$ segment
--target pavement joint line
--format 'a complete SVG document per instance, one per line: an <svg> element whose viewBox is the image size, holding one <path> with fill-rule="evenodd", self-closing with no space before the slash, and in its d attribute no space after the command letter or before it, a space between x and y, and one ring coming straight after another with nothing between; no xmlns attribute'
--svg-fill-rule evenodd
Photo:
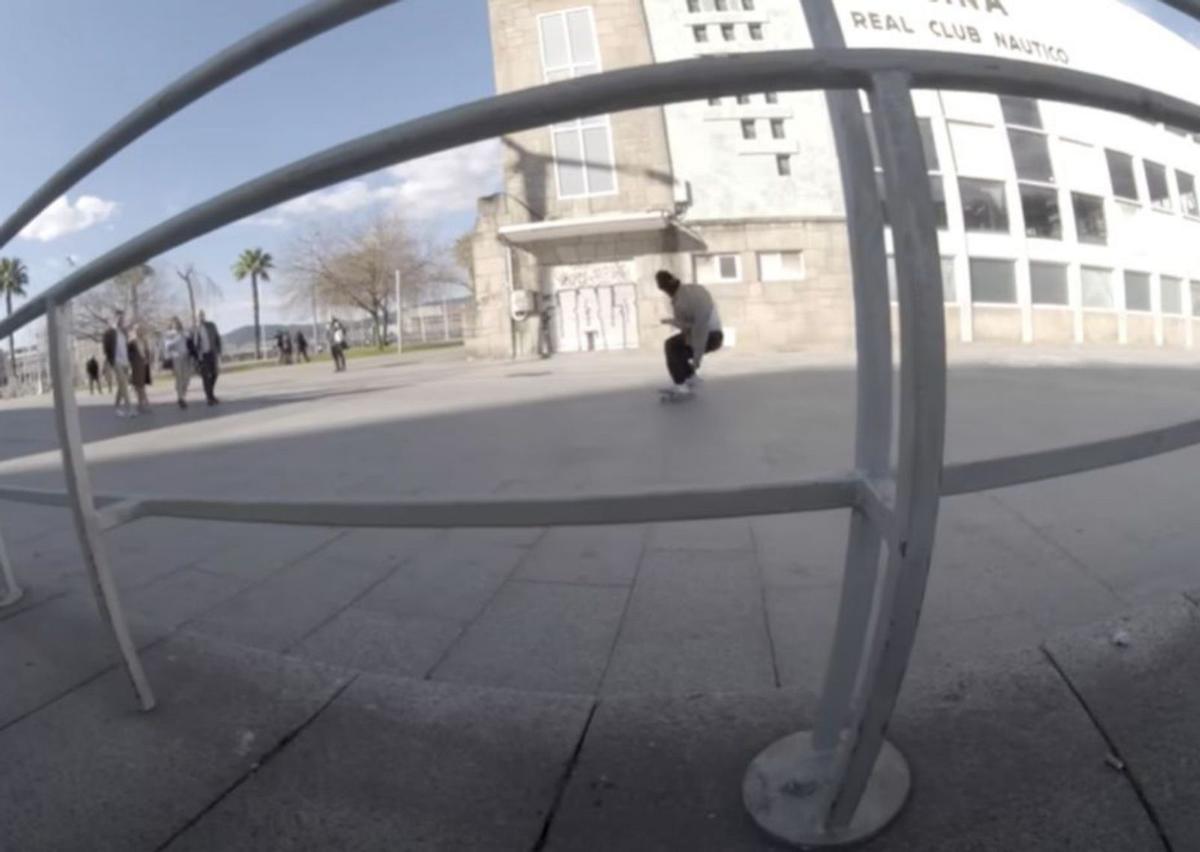
<svg viewBox="0 0 1200 852"><path fill-rule="evenodd" d="M599 708L600 699L594 699L575 746L559 779L556 788L555 793L538 837L532 848L532 852L542 852L548 843L551 829L577 765L592 723Z"/></svg>
<svg viewBox="0 0 1200 852"><path fill-rule="evenodd" d="M1102 578L1095 575L1084 561L1077 556L1066 546L1053 537L1041 527L1028 518L1020 511L1003 500L998 494L987 494L989 498L1010 513L1022 524L1031 530L1035 536L1051 546L1056 551L1064 557L1089 580L1103 587L1117 602L1126 603L1114 586Z"/></svg>
<svg viewBox="0 0 1200 852"><path fill-rule="evenodd" d="M36 600L30 600L26 597L30 594L30 587L26 586L25 591L26 598L20 600L10 608L0 609L0 622L37 609L49 603L63 598L71 594L70 590L61 590L53 593L48 597Z"/></svg>
<svg viewBox="0 0 1200 852"><path fill-rule="evenodd" d="M418 549L413 553L401 559L387 574L371 584L346 604L338 609L327 618L321 621L296 640L283 648L281 653L289 654L313 635L345 612L353 607L376 588L397 574L400 570L432 545L427 545ZM445 540L449 534L442 530L440 535L436 536L434 540ZM343 535L348 535L351 531L347 530Z"/></svg>
<svg viewBox="0 0 1200 852"><path fill-rule="evenodd" d="M451 654L471 629L490 608L502 591L510 584L538 546L540 546L550 533L551 527L543 527L537 539L525 548L524 552L512 567L498 586L496 590L471 618L460 624L459 632L441 653L438 658L426 671L423 680L435 680L434 673L449 658Z"/></svg>
<svg viewBox="0 0 1200 852"><path fill-rule="evenodd" d="M769 611L767 605L767 593L764 570L761 561L761 552L759 544L759 538L754 526L752 517L747 522L751 539L755 576L759 587L764 631L768 641L774 684L777 689L781 688L782 684L773 632L771 628Z"/></svg>
<svg viewBox="0 0 1200 852"><path fill-rule="evenodd" d="M155 848L155 852L162 852L216 808L247 781L264 768L327 710L359 677L358 673L351 672L345 683L341 685L311 714L283 736L243 773L224 789L210 802Z"/></svg>
<svg viewBox="0 0 1200 852"><path fill-rule="evenodd" d="M511 582L516 583L540 585L563 586L586 588L611 589L628 588L632 584L619 582L608 582L569 580L561 580L542 578L514 577Z"/></svg>
<svg viewBox="0 0 1200 852"><path fill-rule="evenodd" d="M1121 774L1127 779L1145 814L1160 839L1164 852L1174 852L1174 847L1145 789L1138 779L1130 762L1121 752L1118 745L1105 727L1098 715L1091 707L1047 645L1043 643L1040 647L1042 653L1081 707L1105 743L1110 753L1118 759L1123 767Z"/></svg>
<svg viewBox="0 0 1200 852"><path fill-rule="evenodd" d="M649 542L653 532L653 525L646 525L642 531L641 548L636 562L634 575L628 587L626 598L603 668L597 681L596 689L597 693L602 693L622 634L624 630L628 614L646 556L649 552Z"/></svg>

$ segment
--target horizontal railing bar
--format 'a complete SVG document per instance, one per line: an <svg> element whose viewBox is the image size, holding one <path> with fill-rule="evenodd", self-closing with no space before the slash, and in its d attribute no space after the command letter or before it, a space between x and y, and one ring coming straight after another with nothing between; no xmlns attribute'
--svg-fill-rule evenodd
<svg viewBox="0 0 1200 852"><path fill-rule="evenodd" d="M942 483L943 497L991 490L1036 482L1111 467L1200 445L1200 419L1168 427L1084 444L993 459L944 466Z"/></svg>
<svg viewBox="0 0 1200 852"><path fill-rule="evenodd" d="M40 505L54 507L70 507L71 499L67 491L48 489L10 487L0 486L0 501L6 501L34 505ZM98 507L105 507L122 502L126 498L107 495L96 495L95 502Z"/></svg>
<svg viewBox="0 0 1200 852"><path fill-rule="evenodd" d="M318 0L271 23L240 40L178 78L138 106L77 154L42 185L0 226L0 248L5 245L61 195L136 140L192 103L231 80L284 52L331 29L397 1L393 0Z"/></svg>
<svg viewBox="0 0 1200 852"><path fill-rule="evenodd" d="M857 476L847 476L784 484L708 490L686 489L616 495L537 499L410 502L293 502L141 498L138 513L141 517L167 517L238 522L353 527L410 527L433 528L478 527L526 527L629 524L759 516L838 509L853 506L858 498Z"/></svg>
<svg viewBox="0 0 1200 852"><path fill-rule="evenodd" d="M223 226L299 196L390 165L478 141L585 116L715 96L777 90L870 88L873 75L895 71L907 72L915 88L945 88L1029 95L1110 109L1200 132L1200 106L1130 84L1077 71L1012 60L923 51L825 49L765 52L724 57L706 57L621 69L504 94L412 120L344 143L251 180L163 222L72 273L0 323L0 339L44 314L47 304L68 301L122 271Z"/></svg>

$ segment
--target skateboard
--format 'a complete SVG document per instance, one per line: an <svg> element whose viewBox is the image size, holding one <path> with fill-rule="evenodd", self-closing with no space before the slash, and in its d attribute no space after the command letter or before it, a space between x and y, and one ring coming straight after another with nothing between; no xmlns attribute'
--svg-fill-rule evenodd
<svg viewBox="0 0 1200 852"><path fill-rule="evenodd" d="M680 403L689 401L695 398L695 392L689 393L682 393L672 388L663 388L658 391L660 402L665 404L672 403Z"/></svg>

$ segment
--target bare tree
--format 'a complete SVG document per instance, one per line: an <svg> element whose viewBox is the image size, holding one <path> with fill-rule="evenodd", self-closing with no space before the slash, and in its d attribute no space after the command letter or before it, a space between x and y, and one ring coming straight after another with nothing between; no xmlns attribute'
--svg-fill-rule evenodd
<svg viewBox="0 0 1200 852"><path fill-rule="evenodd" d="M219 299L223 298L223 294L219 286L211 277L197 269L194 263L188 263L174 268L175 274L184 283L187 293L192 325L197 323L197 299L204 300Z"/></svg>
<svg viewBox="0 0 1200 852"><path fill-rule="evenodd" d="M184 303L178 290L170 285L169 281L150 265L144 264L125 271L106 282L75 299L75 333L77 338L100 342L116 311L124 312L132 324L140 324L152 330L164 328L171 316L179 312Z"/></svg>
<svg viewBox="0 0 1200 852"><path fill-rule="evenodd" d="M288 302L295 309L312 304L314 298L329 307L363 311L372 321L374 342L381 348L386 345L390 306L395 286L395 274L399 270L403 289L410 297L400 296L405 301L419 301L422 293L448 269L447 253L433 241L414 234L396 214L379 214L356 226L344 226L339 229L312 230L295 241L286 258Z"/></svg>

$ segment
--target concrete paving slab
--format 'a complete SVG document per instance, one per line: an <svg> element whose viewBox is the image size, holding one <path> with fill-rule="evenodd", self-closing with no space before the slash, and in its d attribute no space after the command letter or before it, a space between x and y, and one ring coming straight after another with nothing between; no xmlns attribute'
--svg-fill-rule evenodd
<svg viewBox="0 0 1200 852"><path fill-rule="evenodd" d="M550 529L531 551L515 575L521 579L553 582L622 585L632 585L645 545L648 529L640 526L620 527L565 527Z"/></svg>
<svg viewBox="0 0 1200 852"><path fill-rule="evenodd" d="M462 633L463 627L459 622L441 618L411 615L395 617L351 606L342 612L299 643L291 653L328 663L373 673L424 678Z"/></svg>
<svg viewBox="0 0 1200 852"><path fill-rule="evenodd" d="M3 848L17 850L77 850L124 852L157 849L316 713L334 695L346 676L310 663L191 639L172 639L146 654L147 673L156 690L160 706L148 715L137 711L124 673L115 670L70 694L0 733L0 820Z"/></svg>
<svg viewBox="0 0 1200 852"><path fill-rule="evenodd" d="M749 521L745 519L721 519L717 520L695 521L652 525L647 547L652 550L716 551L752 551L754 547Z"/></svg>
<svg viewBox="0 0 1200 852"><path fill-rule="evenodd" d="M348 606L395 570L390 566L333 559L319 552L277 572L266 580L242 592L214 611L192 623L190 627L195 632L268 650L283 651L298 642Z"/></svg>
<svg viewBox="0 0 1200 852"><path fill-rule="evenodd" d="M19 613L0 622L0 706L0 729L118 663L119 657L107 627L102 621L93 599L79 595L67 595ZM164 631L130 616L130 627L136 644L143 647L161 637Z"/></svg>
<svg viewBox="0 0 1200 852"><path fill-rule="evenodd" d="M244 584L233 579L193 569L183 568L124 594L123 601L128 612L171 633L193 619L205 614L222 603L234 597L244 588Z"/></svg>
<svg viewBox="0 0 1200 852"><path fill-rule="evenodd" d="M1031 652L982 669L979 665L936 683L925 682L918 696L906 697L894 722L892 736L909 758L917 780L913 796L901 818L879 838L860 847L869 852L961 852L971 850L1054 852L1067 848L1124 852L1158 849L1156 834L1125 779L1104 765L1105 745L1076 701L1042 657ZM764 693L669 697L645 695L602 699L548 835L547 850L645 850L710 849L731 852L781 848L765 837L743 811L740 786L748 761L773 740L811 725L812 701L806 694L786 689Z"/></svg>
<svg viewBox="0 0 1200 852"><path fill-rule="evenodd" d="M477 537L461 537L453 535L435 543L401 566L386 580L357 602L358 607L396 617L415 616L442 618L465 624L474 619L510 576L527 553L527 549L481 540Z"/></svg>
<svg viewBox="0 0 1200 852"><path fill-rule="evenodd" d="M625 588L514 581L505 585L432 673L433 679L520 689L589 694L595 692L607 666L630 592Z"/></svg>
<svg viewBox="0 0 1200 852"><path fill-rule="evenodd" d="M170 852L261 850L499 850L533 849L592 707L588 699L471 688L463 686L362 676L284 750L170 846Z"/></svg>
<svg viewBox="0 0 1200 852"><path fill-rule="evenodd" d="M764 583L768 586L823 587L840 585L844 564L849 518L849 511L839 511L783 516L770 516L750 519L755 548L762 571Z"/></svg>
<svg viewBox="0 0 1200 852"><path fill-rule="evenodd" d="M338 540L344 533L336 529L254 525L227 525L238 529L228 531L221 541L221 545L213 551L202 551L202 556L192 564L195 569L233 579L245 586L250 586L272 576L290 564L317 553Z"/></svg>
<svg viewBox="0 0 1200 852"><path fill-rule="evenodd" d="M763 603L752 553L685 551L648 552L643 563L603 686L604 693L643 691L683 692L746 690L774 686L775 677Z"/></svg>
<svg viewBox="0 0 1200 852"><path fill-rule="evenodd" d="M840 587L807 588L792 586L769 588L765 590L766 608L780 684L815 699L821 688L832 642L840 598Z"/></svg>
<svg viewBox="0 0 1200 852"><path fill-rule="evenodd" d="M1046 646L1114 744L1155 811L1174 849L1200 849L1200 811L1195 807L1200 790L1200 628L1200 612L1179 598L1167 604L1141 608L1124 616L1055 637ZM1121 646L1113 641L1117 631L1123 631L1128 644Z"/></svg>

